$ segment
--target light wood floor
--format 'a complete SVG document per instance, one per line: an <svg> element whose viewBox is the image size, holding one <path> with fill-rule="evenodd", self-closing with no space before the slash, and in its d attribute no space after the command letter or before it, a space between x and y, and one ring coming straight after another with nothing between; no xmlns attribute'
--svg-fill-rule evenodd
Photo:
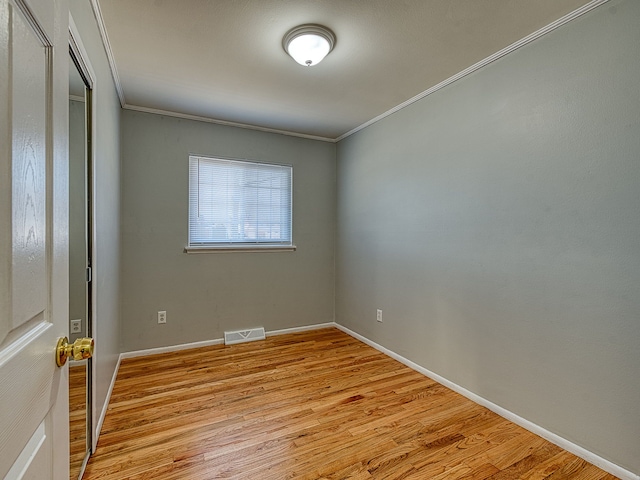
<svg viewBox="0 0 640 480"><path fill-rule="evenodd" d="M85 480L159 479L197 480L225 478L260 480L281 479L517 479L612 479L616 478L500 417L334 328L272 337L267 340L225 347L221 345L122 361L97 450L86 467Z"/></svg>
<svg viewBox="0 0 640 480"><path fill-rule="evenodd" d="M69 409L70 431L70 480L77 480L84 460L87 448L87 420L86 416L87 410L86 361L79 364L75 362L70 362L69 371Z"/></svg>

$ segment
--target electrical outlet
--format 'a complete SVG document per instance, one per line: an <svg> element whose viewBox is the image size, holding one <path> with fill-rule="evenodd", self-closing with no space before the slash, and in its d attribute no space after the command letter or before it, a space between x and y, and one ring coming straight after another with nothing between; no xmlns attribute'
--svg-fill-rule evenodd
<svg viewBox="0 0 640 480"><path fill-rule="evenodd" d="M378 322L382 322L382 311L381 309L377 309L377 316L376 318Z"/></svg>
<svg viewBox="0 0 640 480"><path fill-rule="evenodd" d="M82 329L82 321L81 319L77 319L75 320L71 320L70 323L70 333L74 334L77 333L81 333Z"/></svg>
<svg viewBox="0 0 640 480"><path fill-rule="evenodd" d="M166 314L167 316L166 311L158 311L157 317L158 321L158 324L166 324L167 321Z"/></svg>

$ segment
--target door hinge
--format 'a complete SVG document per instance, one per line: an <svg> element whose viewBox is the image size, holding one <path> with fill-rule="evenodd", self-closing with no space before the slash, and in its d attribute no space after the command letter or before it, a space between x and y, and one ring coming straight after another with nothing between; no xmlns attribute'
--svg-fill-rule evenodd
<svg viewBox="0 0 640 480"><path fill-rule="evenodd" d="M92 280L92 271L91 267L87 267L86 270L86 280L87 282L91 282Z"/></svg>

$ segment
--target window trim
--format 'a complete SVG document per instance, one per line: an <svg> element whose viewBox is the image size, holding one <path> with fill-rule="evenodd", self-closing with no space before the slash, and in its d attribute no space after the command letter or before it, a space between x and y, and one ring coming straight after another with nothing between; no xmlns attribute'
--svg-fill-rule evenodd
<svg viewBox="0 0 640 480"><path fill-rule="evenodd" d="M242 252L249 253L262 253L269 252L273 253L278 252L290 252L298 250L296 245L285 246L277 245L269 245L259 246L255 245L235 246L229 246L225 245L223 246L186 246L183 251L188 254L226 253Z"/></svg>
<svg viewBox="0 0 640 480"><path fill-rule="evenodd" d="M297 246L293 242L293 219L294 215L293 208L293 194L294 190L293 185L293 166L289 164L251 160L251 159L206 155L189 153L188 158L190 163L192 158L200 158L218 160L227 160L231 162L243 162L261 165L287 167L291 168L290 202L291 202L291 244L266 243L262 244L257 242L208 244L190 244L190 201L188 201L187 226L187 244L184 248L184 253L191 254L226 253L242 252L246 253L285 252L292 252L297 250ZM187 192L190 196L191 187L190 178L189 176Z"/></svg>

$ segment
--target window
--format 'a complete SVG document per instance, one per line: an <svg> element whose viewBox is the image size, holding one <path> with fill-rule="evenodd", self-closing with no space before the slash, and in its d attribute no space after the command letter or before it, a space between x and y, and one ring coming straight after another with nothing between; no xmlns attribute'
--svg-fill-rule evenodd
<svg viewBox="0 0 640 480"><path fill-rule="evenodd" d="M253 162L196 156L189 156L189 239L187 251L219 249L276 249L293 250L292 239L292 166L257 163Z"/></svg>

